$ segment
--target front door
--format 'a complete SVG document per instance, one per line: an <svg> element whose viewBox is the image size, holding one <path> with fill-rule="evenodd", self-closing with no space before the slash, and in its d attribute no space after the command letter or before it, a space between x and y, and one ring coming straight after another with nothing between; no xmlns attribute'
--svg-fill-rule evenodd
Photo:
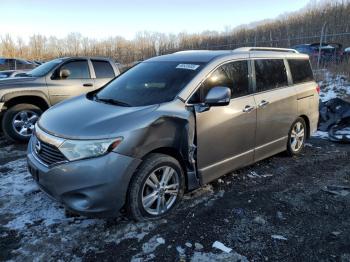
<svg viewBox="0 0 350 262"><path fill-rule="evenodd" d="M80 95L94 90L94 81L91 76L87 59L85 59L70 61L64 64L53 73L52 76L47 77L47 82L50 98L51 104L55 104L59 102L68 98ZM69 76L63 77L59 74L64 70L69 70Z"/></svg>
<svg viewBox="0 0 350 262"><path fill-rule="evenodd" d="M248 61L236 61L222 65L211 74L195 94L190 102L197 100L204 101L205 96L212 87L217 86L225 86L231 88L232 98L229 105L218 107L212 107L206 111L196 110L197 157L197 165L198 171L203 183L207 183L235 169L249 164L253 162L255 137L256 119L256 113L254 97L251 93L249 77ZM200 105L195 108L199 109Z"/></svg>

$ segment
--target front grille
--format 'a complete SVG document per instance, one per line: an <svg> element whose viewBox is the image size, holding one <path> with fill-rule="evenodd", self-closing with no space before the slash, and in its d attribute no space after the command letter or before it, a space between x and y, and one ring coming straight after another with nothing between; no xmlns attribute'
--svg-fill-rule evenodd
<svg viewBox="0 0 350 262"><path fill-rule="evenodd" d="M58 148L54 146L39 140L37 139L39 138L35 138L33 141L33 150L35 155L45 164L49 166L57 163L67 161L66 157L60 152ZM40 146L38 146L38 140L39 142Z"/></svg>

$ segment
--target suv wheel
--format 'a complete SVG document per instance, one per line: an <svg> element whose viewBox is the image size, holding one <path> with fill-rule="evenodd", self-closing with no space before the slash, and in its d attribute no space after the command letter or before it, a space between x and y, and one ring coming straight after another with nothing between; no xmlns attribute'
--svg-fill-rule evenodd
<svg viewBox="0 0 350 262"><path fill-rule="evenodd" d="M161 154L152 154L146 158L132 179L129 189L127 205L128 213L131 218L138 221L146 220L163 217L176 207L184 193L184 175L181 166L177 160L167 155Z"/></svg>
<svg viewBox="0 0 350 262"><path fill-rule="evenodd" d="M5 136L10 139L16 141L25 142L29 140L34 130L34 127L36 122L42 113L42 110L38 107L34 105L30 104L18 104L12 107L11 107L5 111L3 118L2 125Z"/></svg>
<svg viewBox="0 0 350 262"><path fill-rule="evenodd" d="M305 123L304 119L300 117L296 119L292 125L288 136L287 153L291 156L299 154L302 150L304 146L306 138L307 132L306 124Z"/></svg>

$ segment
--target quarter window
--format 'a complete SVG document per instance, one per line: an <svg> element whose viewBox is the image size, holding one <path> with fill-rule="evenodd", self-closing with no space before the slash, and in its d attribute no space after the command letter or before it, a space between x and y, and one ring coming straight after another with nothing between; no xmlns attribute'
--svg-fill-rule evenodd
<svg viewBox="0 0 350 262"><path fill-rule="evenodd" d="M289 65L294 84L297 84L314 80L313 75L313 74L309 60L305 59L291 59L293 60L288 60Z"/></svg>
<svg viewBox="0 0 350 262"><path fill-rule="evenodd" d="M266 59L262 60L254 60L255 67L256 83L256 91L259 92L282 87L287 86L288 84L287 76L285 67L283 59L275 59L273 60Z"/></svg>
<svg viewBox="0 0 350 262"><path fill-rule="evenodd" d="M112 67L109 62L105 61L92 60L92 62L95 72L96 78L114 78L115 76L114 71Z"/></svg>

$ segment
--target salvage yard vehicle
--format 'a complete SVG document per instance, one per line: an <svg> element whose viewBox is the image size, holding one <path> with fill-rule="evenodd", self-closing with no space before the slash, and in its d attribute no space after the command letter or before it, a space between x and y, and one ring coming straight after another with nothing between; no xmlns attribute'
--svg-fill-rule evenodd
<svg viewBox="0 0 350 262"><path fill-rule="evenodd" d="M185 51L153 58L140 63L115 79L101 89L63 102L45 112L35 126L35 131L28 146L27 158L29 171L41 189L60 202L70 211L89 216L114 216L123 213L136 220L145 220L164 216L176 207L185 192L195 189L232 171L283 151L295 156L300 153L308 136L316 130L318 119L319 88L314 80L308 56L291 49L263 48L240 48L232 51Z"/></svg>
<svg viewBox="0 0 350 262"><path fill-rule="evenodd" d="M33 69L38 66L34 63L30 61L22 59L10 58L6 58L0 57L0 70L24 70Z"/></svg>
<svg viewBox="0 0 350 262"><path fill-rule="evenodd" d="M93 57L67 57L56 59L41 65L33 70L26 73L25 78L22 74L20 78L2 79L0 82L0 119L2 116L2 129L7 138L17 141L28 141L33 132L34 126L37 120L43 112L51 106L68 98L80 95L100 88L120 73L113 61L105 58Z"/></svg>
<svg viewBox="0 0 350 262"><path fill-rule="evenodd" d="M2 79L14 77L23 77L27 76L27 71L19 70L7 70L5 71L0 71L0 80Z"/></svg>
<svg viewBox="0 0 350 262"><path fill-rule="evenodd" d="M329 62L334 61L339 62L343 60L345 53L344 53L342 44L338 43L322 43L320 46L320 43L314 43L310 44L302 44L291 47L301 53L303 53L309 55L311 59L317 59L319 55L321 60L323 62Z"/></svg>

